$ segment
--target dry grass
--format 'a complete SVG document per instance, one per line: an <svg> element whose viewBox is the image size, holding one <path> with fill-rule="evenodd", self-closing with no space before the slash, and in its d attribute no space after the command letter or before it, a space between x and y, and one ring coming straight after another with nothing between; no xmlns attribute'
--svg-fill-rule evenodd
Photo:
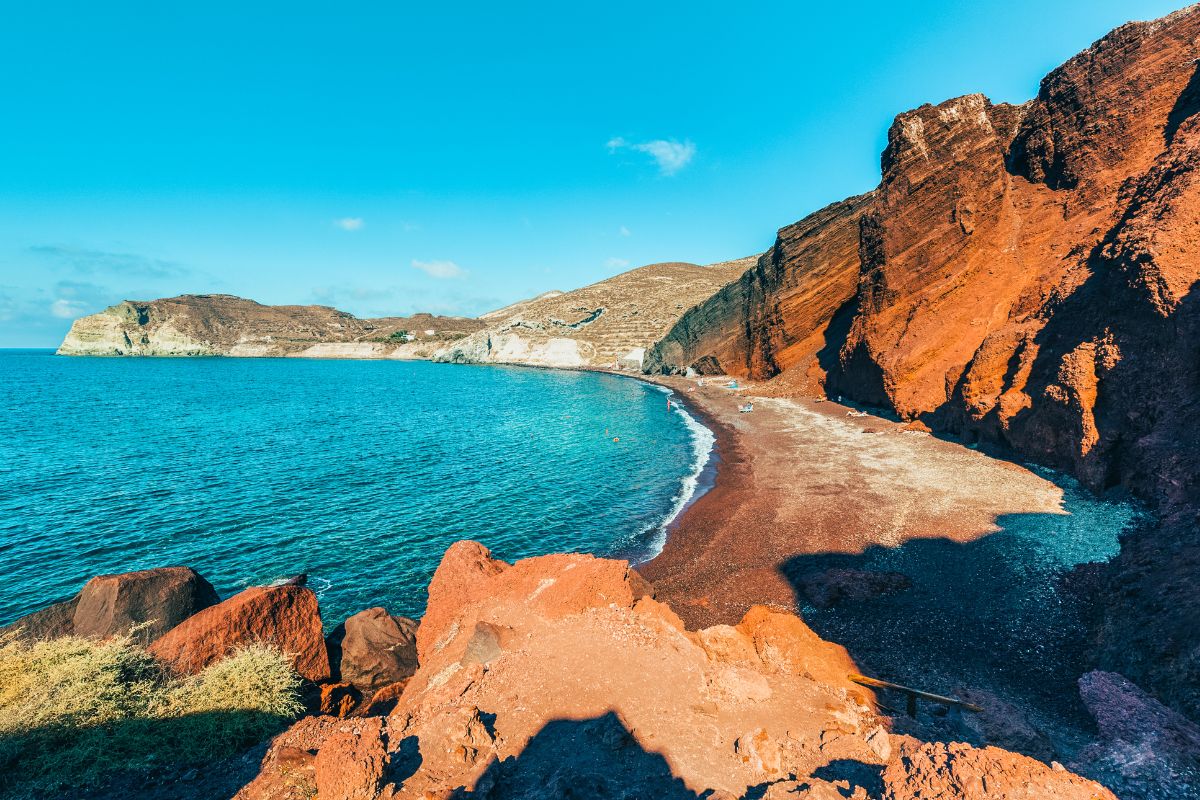
<svg viewBox="0 0 1200 800"><path fill-rule="evenodd" d="M165 673L143 648L124 637L101 642L71 637L27 643L10 634L0 636L0 790L9 789L17 793L42 793L89 784L123 772L208 762L236 752L275 733L303 710L298 700L299 679L280 652L258 645L236 652L192 678L175 678Z"/></svg>

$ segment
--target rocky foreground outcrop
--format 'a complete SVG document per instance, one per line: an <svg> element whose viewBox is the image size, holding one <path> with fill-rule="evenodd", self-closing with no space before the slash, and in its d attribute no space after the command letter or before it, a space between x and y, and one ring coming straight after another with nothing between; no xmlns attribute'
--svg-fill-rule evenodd
<svg viewBox="0 0 1200 800"><path fill-rule="evenodd" d="M270 742L232 758L210 763L150 763L87 790L88 796L123 798L135 786L148 797L204 800L236 794L239 800L421 798L808 798L812 800L954 798L974 800L1115 800L1110 791L1063 768L991 746L929 742L895 734L871 691L849 680L858 670L842 647L822 640L796 615L756 606L738 623L689 632L669 606L654 600L654 588L625 562L582 555L551 555L505 564L476 542L463 541L449 548L430 584L428 610L420 625L377 608L354 614L324 640L316 597L299 578L277 586L251 588L192 612L150 645L149 652L177 675L190 676L250 643L269 645L285 654L306 681L310 712ZM1097 674L1081 687L1103 733L1078 764L1119 781L1186 777L1200 737L1191 725L1115 675ZM172 587L207 584L191 570L174 568L98 578L77 598L140 596L138 616L159 620L178 610L181 591L110 592L96 587ZM93 631L93 638L123 635L124 622L106 634ZM43 629L41 639L73 633ZM1145 764L1176 771L1150 774Z"/></svg>
<svg viewBox="0 0 1200 800"><path fill-rule="evenodd" d="M482 545L462 541L448 551L430 585L429 609L416 634L421 665L386 718L308 717L275 739L256 778L239 793L240 800L316 797L323 798L604 798L786 797L811 798L1045 798L1112 799L1107 789L1057 768L995 748L925 743L890 734L868 691L847 679L856 668L842 647L820 640L797 616L758 607L737 625L687 632L670 608L653 600L653 588L625 563L579 555L553 555L508 564L492 558Z"/></svg>
<svg viewBox="0 0 1200 800"><path fill-rule="evenodd" d="M480 328L484 323L472 319L419 314L409 317L362 319L326 306L268 306L229 295L186 295L151 301L124 301L101 312L75 321L58 351L62 355L155 356L204 356L344 358L426 358L439 348Z"/></svg>
<svg viewBox="0 0 1200 800"><path fill-rule="evenodd" d="M438 351L434 360L458 363L498 363L570 368L599 367L642 370L644 352L662 337L686 312L740 276L754 259L742 259L708 266L683 263L665 263L645 266L571 292L552 292L484 316L487 327Z"/></svg>
<svg viewBox="0 0 1200 800"><path fill-rule="evenodd" d="M1123 25L1047 76L1036 98L1020 106L993 103L978 94L900 114L890 130L877 190L832 206L780 231L776 244L742 278L684 316L646 358L650 369L673 371L691 366L769 381L766 392L843 395L936 428L1003 443L1025 457L1071 471L1097 491L1122 486L1152 503L1162 522L1128 539L1099 587L1098 659L1200 720L1200 595L1193 590L1200 571L1200 308L1195 291L1200 269L1200 10L1194 5L1161 20Z"/></svg>

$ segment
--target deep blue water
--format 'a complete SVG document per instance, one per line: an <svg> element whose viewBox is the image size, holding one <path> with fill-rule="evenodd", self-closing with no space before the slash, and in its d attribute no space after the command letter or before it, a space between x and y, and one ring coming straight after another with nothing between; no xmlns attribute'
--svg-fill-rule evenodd
<svg viewBox="0 0 1200 800"><path fill-rule="evenodd" d="M0 624L72 594L92 575L168 565L192 565L225 596L241 588L306 572L318 594L327 627L363 608L384 604L392 613L416 616L423 611L427 582L447 545L461 538L479 539L505 560L567 550L638 559L650 555L661 540L661 526L689 492L712 437L678 410L668 411L664 391L631 379L591 373L377 361L67 358L44 351L0 351Z"/></svg>

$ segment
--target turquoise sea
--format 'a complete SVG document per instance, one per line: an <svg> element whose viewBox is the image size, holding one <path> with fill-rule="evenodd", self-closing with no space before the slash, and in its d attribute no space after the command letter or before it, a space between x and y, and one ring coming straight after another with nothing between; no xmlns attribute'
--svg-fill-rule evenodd
<svg viewBox="0 0 1200 800"><path fill-rule="evenodd" d="M447 546L462 537L480 540L505 560L567 550L640 560L660 548L664 525L691 496L712 444L711 434L668 400L665 390L628 378L593 373L379 361L69 358L42 351L0 351L0 625L76 592L92 575L168 565L192 565L225 597L241 588L308 573L328 628L362 608L383 604L392 614L421 615L427 582Z"/></svg>

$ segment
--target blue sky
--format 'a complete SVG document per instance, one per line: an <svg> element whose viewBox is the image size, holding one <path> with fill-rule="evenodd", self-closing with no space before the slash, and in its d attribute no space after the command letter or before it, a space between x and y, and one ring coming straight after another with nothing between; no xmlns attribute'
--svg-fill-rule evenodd
<svg viewBox="0 0 1200 800"><path fill-rule="evenodd" d="M807 4L795 3L483 3L53 2L10 4L0 38L0 346L55 346L73 318L119 301L194 292L229 292L269 303L325 303L365 316L429 311L472 315L545 290L576 288L630 267L667 259L708 263L763 251L779 228L830 202L874 187L887 128L895 113L977 90L997 101L1022 102L1035 94L1040 76L1123 21L1159 17L1183 3L1088 0Z"/></svg>

